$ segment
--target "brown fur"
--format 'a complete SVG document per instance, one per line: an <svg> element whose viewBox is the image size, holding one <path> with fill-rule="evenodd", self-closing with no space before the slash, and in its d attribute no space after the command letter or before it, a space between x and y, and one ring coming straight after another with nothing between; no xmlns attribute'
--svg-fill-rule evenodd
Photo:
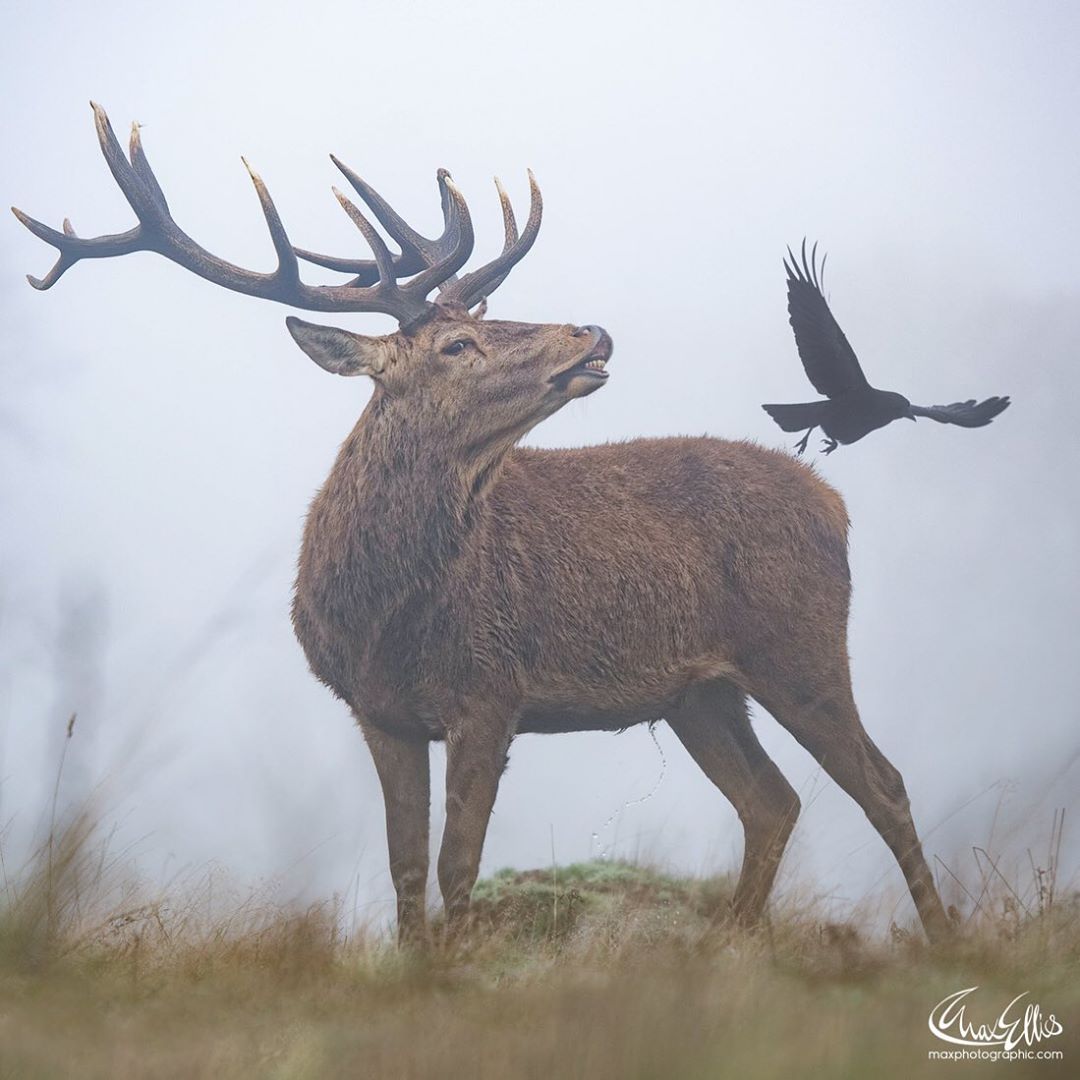
<svg viewBox="0 0 1080 1080"><path fill-rule="evenodd" d="M373 339L291 322L295 337L323 365L374 376L377 389L310 510L299 565L294 608L295 629L316 675L351 706L366 735L386 792L390 854L403 936L423 933L427 869L428 741L448 743L447 819L438 872L450 920L461 921L477 874L484 833L511 740L517 733L616 729L665 718L704 770L733 802L745 826L746 849L735 909L750 921L760 916L799 805L796 795L761 748L746 717L747 694L766 706L858 801L897 855L929 932L946 924L911 821L901 778L864 733L851 698L845 638L849 595L846 511L837 493L789 454L711 438L650 439L571 450L522 449L513 445L532 425L600 383L584 375L553 383L550 376L585 355L601 331L584 340L577 328L478 321L461 310L442 311L409 331ZM443 355L448 342L470 341L460 355Z"/></svg>

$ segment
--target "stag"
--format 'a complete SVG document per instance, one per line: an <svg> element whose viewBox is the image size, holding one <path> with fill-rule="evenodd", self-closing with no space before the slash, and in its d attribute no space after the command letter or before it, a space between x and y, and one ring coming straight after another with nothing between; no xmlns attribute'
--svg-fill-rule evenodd
<svg viewBox="0 0 1080 1080"><path fill-rule="evenodd" d="M498 188L505 229L505 247L494 261L458 277L473 249L468 205L446 171L437 173L444 227L437 240L419 235L371 186L335 158L335 164L398 249L392 252L371 220L344 193L334 192L375 258L340 258L293 247L263 181L251 173L279 262L272 274L244 270L202 249L175 224L134 127L126 158L102 108L94 106L97 134L109 168L139 221L128 233L90 238L52 229L15 210L22 223L61 253L53 269L33 287L47 290L77 261L150 250L225 288L313 311L389 313L400 329L377 337L287 318L293 339L319 366L337 375L370 377L374 391L309 510L292 605L294 629L315 675L349 706L366 739L383 789L389 857L402 940L425 939L430 807L429 746L446 742L446 816L437 869L449 929L465 924L488 822L512 741L517 734L621 729L663 719L740 815L746 842L733 913L748 924L761 917L801 801L759 743L747 712L752 697L785 726L862 809L896 857L928 935L942 937L948 925L912 820L903 780L863 728L852 695L846 642L849 590L846 507L833 489L787 453L715 438L648 439L576 449L530 449L516 445L529 430L570 401L595 392L607 382L613 339L600 327L485 320L486 299L535 243L543 201L530 172L530 214L520 234L507 193ZM340 285L309 285L300 280L299 259L351 275Z"/></svg>

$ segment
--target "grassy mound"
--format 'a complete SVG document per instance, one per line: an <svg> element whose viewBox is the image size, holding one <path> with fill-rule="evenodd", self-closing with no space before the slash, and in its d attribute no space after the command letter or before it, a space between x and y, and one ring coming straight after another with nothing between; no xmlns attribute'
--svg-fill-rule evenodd
<svg viewBox="0 0 1080 1080"><path fill-rule="evenodd" d="M477 927L523 944L547 943L587 937L600 933L625 932L632 923L635 937L657 940L677 934L703 934L727 915L734 884L726 877L706 879L677 878L644 866L619 861L597 860L542 870L519 871L507 868L478 883L473 894L474 919Z"/></svg>

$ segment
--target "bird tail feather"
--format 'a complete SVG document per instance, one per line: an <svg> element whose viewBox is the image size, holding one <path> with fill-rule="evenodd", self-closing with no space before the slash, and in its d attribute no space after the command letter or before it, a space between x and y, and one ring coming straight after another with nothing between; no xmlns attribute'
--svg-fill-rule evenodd
<svg viewBox="0 0 1080 1080"><path fill-rule="evenodd" d="M818 426L824 418L827 401L792 404L763 404L763 408L785 432L799 432Z"/></svg>

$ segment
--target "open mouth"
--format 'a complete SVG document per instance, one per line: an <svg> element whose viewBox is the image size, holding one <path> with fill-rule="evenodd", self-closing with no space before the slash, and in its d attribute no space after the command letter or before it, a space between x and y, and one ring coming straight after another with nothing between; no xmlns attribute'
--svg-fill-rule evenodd
<svg viewBox="0 0 1080 1080"><path fill-rule="evenodd" d="M613 343L611 338L605 331L598 339L587 354L574 364L556 373L551 379L565 385L572 379L579 376L603 382L609 377L606 366L613 352Z"/></svg>

